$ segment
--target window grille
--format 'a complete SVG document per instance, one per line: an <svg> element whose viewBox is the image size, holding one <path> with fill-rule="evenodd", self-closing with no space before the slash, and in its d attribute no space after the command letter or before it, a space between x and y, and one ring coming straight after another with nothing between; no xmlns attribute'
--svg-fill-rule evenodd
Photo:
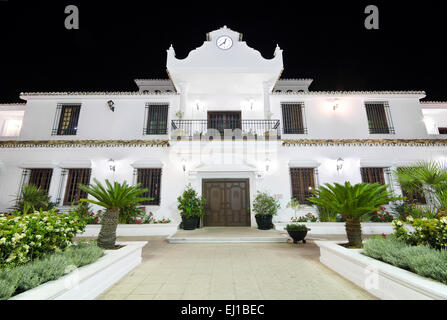
<svg viewBox="0 0 447 320"><path fill-rule="evenodd" d="M367 115L369 130L369 134L394 134L395 132L394 127L392 122L390 110L388 102L365 102L365 106Z"/></svg>
<svg viewBox="0 0 447 320"><path fill-rule="evenodd" d="M30 173L29 177L28 184L33 185L34 185L42 190L46 191L48 194L51 179L53 170L51 169L30 169Z"/></svg>
<svg viewBox="0 0 447 320"><path fill-rule="evenodd" d="M281 103L282 110L283 124L283 130L284 134L307 134L306 120L305 117L304 102L291 102L289 103Z"/></svg>
<svg viewBox="0 0 447 320"><path fill-rule="evenodd" d="M22 197L22 192L24 185L26 185L28 183L31 172L31 169L24 169L22 172L22 174L21 179L17 196L17 200L20 200Z"/></svg>
<svg viewBox="0 0 447 320"><path fill-rule="evenodd" d="M162 135L167 134L167 129L168 111L169 105L165 103L146 103L145 114L145 125L143 129L143 135Z"/></svg>
<svg viewBox="0 0 447 320"><path fill-rule="evenodd" d="M142 205L160 205L161 178L162 170L161 168L149 168L147 169L136 169L137 183L142 183L142 188L146 188L149 190L141 195L141 197L148 197L153 198L153 200L141 202Z"/></svg>
<svg viewBox="0 0 447 320"><path fill-rule="evenodd" d="M58 104L52 132L52 135L76 135L77 133L79 116L80 112L81 104Z"/></svg>
<svg viewBox="0 0 447 320"><path fill-rule="evenodd" d="M317 169L311 168L290 168L291 181L292 193L292 197L298 200L302 204L306 204L311 205L314 204L307 200L307 198L313 196L312 191L316 186Z"/></svg>
<svg viewBox="0 0 447 320"><path fill-rule="evenodd" d="M85 168L81 169L68 169L68 176L67 180L63 205L70 205L73 203L77 204L81 198L87 198L87 193L83 191L79 188L79 184L87 185L90 183L91 169L89 168Z"/></svg>
<svg viewBox="0 0 447 320"><path fill-rule="evenodd" d="M387 184L385 182L384 169L380 167L380 168L369 167L369 168L363 167L365 168L361 168L361 172L362 182L374 184L372 183L379 183L383 185Z"/></svg>

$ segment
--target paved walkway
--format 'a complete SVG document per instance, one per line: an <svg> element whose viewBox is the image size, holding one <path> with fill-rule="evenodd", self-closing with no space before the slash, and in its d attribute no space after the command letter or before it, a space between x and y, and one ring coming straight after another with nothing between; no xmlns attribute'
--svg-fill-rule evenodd
<svg viewBox="0 0 447 320"><path fill-rule="evenodd" d="M371 295L324 266L319 261L319 248L310 240L307 244L277 243L222 243L170 244L162 237L122 237L118 240L148 240L149 242L143 249L143 262L120 281L100 296L98 299L193 299L197 300L212 299L218 300L245 299L350 299L375 299Z"/></svg>

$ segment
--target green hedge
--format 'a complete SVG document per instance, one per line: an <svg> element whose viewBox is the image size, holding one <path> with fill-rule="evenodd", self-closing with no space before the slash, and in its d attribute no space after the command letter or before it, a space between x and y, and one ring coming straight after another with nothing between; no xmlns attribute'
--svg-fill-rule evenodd
<svg viewBox="0 0 447 320"><path fill-rule="evenodd" d="M388 263L397 267L411 271L421 276L433 279L443 283L447 284L447 250L438 250L425 245L413 246L409 245L402 241L397 240L393 238L374 238L365 240L363 247L363 254L378 260Z"/></svg>
<svg viewBox="0 0 447 320"><path fill-rule="evenodd" d="M64 251L46 255L39 259L21 266L10 268L0 270L0 300L8 299L12 296L36 287L48 281L55 280L79 267L92 263L104 255L104 250L100 248L94 243L83 243L71 246Z"/></svg>
<svg viewBox="0 0 447 320"><path fill-rule="evenodd" d="M4 268L10 266L18 266L49 253L62 250L71 245L74 237L77 233L81 233L85 228L86 222L81 219L76 215L72 214L58 213L53 210L48 211L37 211L28 215L0 215L0 268Z"/></svg>

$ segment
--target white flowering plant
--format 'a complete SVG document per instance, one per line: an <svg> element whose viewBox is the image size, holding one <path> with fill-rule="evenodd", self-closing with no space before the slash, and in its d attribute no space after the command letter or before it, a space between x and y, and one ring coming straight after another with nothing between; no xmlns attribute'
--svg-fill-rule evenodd
<svg viewBox="0 0 447 320"><path fill-rule="evenodd" d="M59 213L54 210L44 211L41 210L27 215L0 215L0 269L6 267L21 265L40 257L48 253L60 251L73 244L73 239L76 234L84 231L86 222L77 215L71 214Z"/></svg>
<svg viewBox="0 0 447 320"><path fill-rule="evenodd" d="M402 220L395 220L391 223L395 232L394 234L396 238L405 242L411 245L427 245L433 248L440 249L447 249L447 217L442 217L439 219L415 218L408 216L405 221L405 224ZM413 226L414 231L410 232L405 225L406 224Z"/></svg>

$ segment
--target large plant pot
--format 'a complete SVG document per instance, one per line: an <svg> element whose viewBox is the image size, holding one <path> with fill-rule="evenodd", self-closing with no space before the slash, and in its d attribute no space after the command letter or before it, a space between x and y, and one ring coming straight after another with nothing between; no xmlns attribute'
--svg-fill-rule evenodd
<svg viewBox="0 0 447 320"><path fill-rule="evenodd" d="M268 230L273 228L272 217L273 216L255 216L258 227L258 229L263 230Z"/></svg>
<svg viewBox="0 0 447 320"><path fill-rule="evenodd" d="M195 216L187 218L183 217L182 218L182 225L184 230L192 230L196 229L199 224L199 217Z"/></svg>
<svg viewBox="0 0 447 320"><path fill-rule="evenodd" d="M294 230L287 230L287 231L289 235L293 240L293 243L297 243L299 241L303 241L303 243L306 243L305 237L306 237L308 231Z"/></svg>

